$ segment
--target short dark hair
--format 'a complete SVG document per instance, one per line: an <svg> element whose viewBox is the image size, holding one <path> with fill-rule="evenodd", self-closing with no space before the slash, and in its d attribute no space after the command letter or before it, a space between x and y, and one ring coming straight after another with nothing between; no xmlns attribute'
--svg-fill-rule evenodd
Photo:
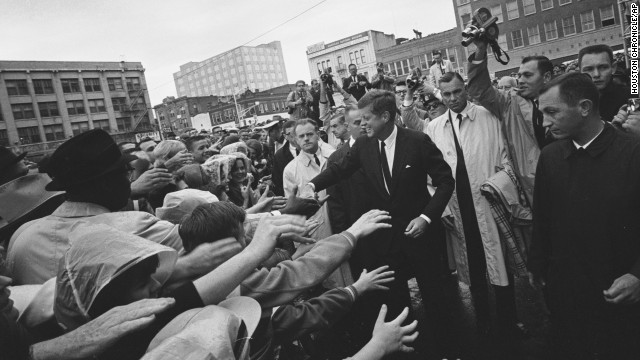
<svg viewBox="0 0 640 360"><path fill-rule="evenodd" d="M206 136L202 135L196 135L188 137L184 140L185 146L186 146L188 151L192 151L192 149L191 147L195 142L203 140L208 140L208 138Z"/></svg>
<svg viewBox="0 0 640 360"><path fill-rule="evenodd" d="M579 52L578 57L578 64L579 70L581 67L581 62L584 55L589 54L594 54L607 53L609 57L611 66L614 62L614 57L612 48L605 44L597 44L582 48Z"/></svg>
<svg viewBox="0 0 640 360"><path fill-rule="evenodd" d="M179 234L182 240L183 246L186 253L190 252L198 246L204 243L211 243L229 237L234 237L237 239L240 235L246 215L245 211L232 203L224 201L212 202L214 203L202 204L195 208L191 214L185 217L179 227Z"/></svg>
<svg viewBox="0 0 640 360"><path fill-rule="evenodd" d="M330 118L330 121L337 119L340 124L344 124L346 120L345 119L345 112L341 112L334 115Z"/></svg>
<svg viewBox="0 0 640 360"><path fill-rule="evenodd" d="M437 55L442 55L441 51L440 50L436 50L432 52L432 56Z"/></svg>
<svg viewBox="0 0 640 360"><path fill-rule="evenodd" d="M304 118L296 120L295 119L294 131L295 133L295 129L299 126L310 124L313 125L315 131L319 130L318 129L317 123L313 120L309 118Z"/></svg>
<svg viewBox="0 0 640 360"><path fill-rule="evenodd" d="M284 124L282 128L283 129L285 129L290 128L295 126L296 122L295 120L287 120Z"/></svg>
<svg viewBox="0 0 640 360"><path fill-rule="evenodd" d="M356 67L357 69L357 65L356 65L352 63L348 65L348 69L349 68L352 66Z"/></svg>
<svg viewBox="0 0 640 360"><path fill-rule="evenodd" d="M395 84L395 86L406 86L406 81L404 80L399 80L401 81L397 81Z"/></svg>
<svg viewBox="0 0 640 360"><path fill-rule="evenodd" d="M448 83L454 80L454 79L458 79L459 80L464 84L464 80L460 74L456 72L448 72L443 75L442 76L439 81L440 83L445 82L443 83Z"/></svg>
<svg viewBox="0 0 640 360"><path fill-rule="evenodd" d="M537 66L538 70L543 76L548 72L553 73L553 63L545 56L537 55L535 56L530 56L524 57L521 63L522 64L524 64L531 61L537 61Z"/></svg>
<svg viewBox="0 0 640 360"><path fill-rule="evenodd" d="M543 94L555 86L559 87L560 98L570 106L576 106L580 100L585 99L590 100L593 104L593 111L597 113L599 109L599 98L600 96L597 88L594 84L589 75L576 72L571 72L559 76L552 80L543 87L540 94Z"/></svg>
<svg viewBox="0 0 640 360"><path fill-rule="evenodd" d="M394 93L385 90L373 89L364 95L358 102L358 108L362 109L372 105L372 113L380 117L384 112L388 112L390 117L389 118L390 122L393 123L397 112L396 98Z"/></svg>

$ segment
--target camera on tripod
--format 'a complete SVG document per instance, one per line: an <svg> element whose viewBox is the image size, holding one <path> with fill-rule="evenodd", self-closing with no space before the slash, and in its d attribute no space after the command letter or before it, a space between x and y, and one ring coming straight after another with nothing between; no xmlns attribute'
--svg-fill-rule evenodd
<svg viewBox="0 0 640 360"><path fill-rule="evenodd" d="M470 21L462 32L463 39L460 44L466 48L476 40L477 40L487 43L493 49L496 60L503 64L507 64L511 58L500 47L498 43L499 29L497 25L498 18L492 15L490 11L486 8L479 8L474 13ZM506 58L506 61L501 58L503 54Z"/></svg>
<svg viewBox="0 0 640 360"><path fill-rule="evenodd" d="M333 77L331 73L332 70L331 67L328 67L328 68L323 71L325 72L321 72L319 69L320 77L321 81L325 83L330 86L334 85L333 84Z"/></svg>

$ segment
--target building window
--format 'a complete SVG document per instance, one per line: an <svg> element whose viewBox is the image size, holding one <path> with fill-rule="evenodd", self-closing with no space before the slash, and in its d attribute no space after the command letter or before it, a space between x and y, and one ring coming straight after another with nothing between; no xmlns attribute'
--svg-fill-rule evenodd
<svg viewBox="0 0 640 360"><path fill-rule="evenodd" d="M587 10L589 11L582 12L580 15L581 23L583 32L593 30L595 29L595 22L594 17L593 10Z"/></svg>
<svg viewBox="0 0 640 360"><path fill-rule="evenodd" d="M511 20L515 19L519 17L519 12L517 0L513 0L515 1L508 2L506 3L507 13L507 20Z"/></svg>
<svg viewBox="0 0 640 360"><path fill-rule="evenodd" d="M124 97L121 97L117 98L112 98L112 103L114 112L115 111L119 111L121 112L126 110L126 100Z"/></svg>
<svg viewBox="0 0 640 360"><path fill-rule="evenodd" d="M118 131L124 132L125 131L129 131L131 128L131 118L129 117L125 117L121 118L116 118L116 120Z"/></svg>
<svg viewBox="0 0 640 360"><path fill-rule="evenodd" d="M553 21L547 22L544 23L544 26L546 38L547 41L551 40L556 39L558 38L556 22L554 19Z"/></svg>
<svg viewBox="0 0 640 360"><path fill-rule="evenodd" d="M105 103L103 99L93 99L95 100L90 100L88 101L91 114L92 113L97 113L106 112L106 110Z"/></svg>
<svg viewBox="0 0 640 360"><path fill-rule="evenodd" d="M26 80L6 80L6 84L8 95L11 96L29 95L29 93Z"/></svg>
<svg viewBox="0 0 640 360"><path fill-rule="evenodd" d="M491 7L490 11L492 15L497 17L498 18L497 23L502 23L503 21L503 17L501 4L499 4L492 7Z"/></svg>
<svg viewBox="0 0 640 360"><path fill-rule="evenodd" d="M344 64L343 61L342 56L338 56L337 58L338 68L340 68L345 65Z"/></svg>
<svg viewBox="0 0 640 360"><path fill-rule="evenodd" d="M349 53L350 63L351 64L355 64L355 61L354 54L355 53L351 52Z"/></svg>
<svg viewBox="0 0 640 360"><path fill-rule="evenodd" d="M600 8L600 10L601 26L604 27L608 26L615 25L615 21L614 14L613 5L609 6Z"/></svg>
<svg viewBox="0 0 640 360"><path fill-rule="evenodd" d="M85 111L84 104L82 100L78 100L80 101L67 101L67 110L69 115L79 115L87 113Z"/></svg>
<svg viewBox="0 0 640 360"><path fill-rule="evenodd" d="M468 14L463 14L459 17L461 17L461 24L463 25L463 29L468 24L471 18L471 14L467 13Z"/></svg>
<svg viewBox="0 0 640 360"><path fill-rule="evenodd" d="M417 57L419 58L420 68L425 70L428 69L429 69L429 65L426 54L424 54Z"/></svg>
<svg viewBox="0 0 640 360"><path fill-rule="evenodd" d="M88 78L83 80L86 92L99 92L101 91L100 80L97 78Z"/></svg>
<svg viewBox="0 0 640 360"><path fill-rule="evenodd" d="M575 26L575 24L573 16L569 16L571 17L563 18L562 21L562 25L564 36L566 36L571 35L576 33Z"/></svg>
<svg viewBox="0 0 640 360"><path fill-rule="evenodd" d="M360 50L361 63L362 61L363 65L366 61L365 60L365 55L364 50Z"/></svg>
<svg viewBox="0 0 640 360"><path fill-rule="evenodd" d="M528 37L529 43L530 45L535 44L537 44L541 42L540 37L539 28L537 24L535 25L527 28Z"/></svg>
<svg viewBox="0 0 640 360"><path fill-rule="evenodd" d="M536 12L535 1L536 0L523 0L524 14L527 15L533 14Z"/></svg>
<svg viewBox="0 0 640 360"><path fill-rule="evenodd" d="M520 29L511 32L512 48L518 48L524 46L524 44L522 34L522 30Z"/></svg>
<svg viewBox="0 0 640 360"><path fill-rule="evenodd" d="M64 93L75 93L80 92L80 88L79 81L78 79L61 79L62 88Z"/></svg>
<svg viewBox="0 0 640 360"><path fill-rule="evenodd" d="M571 0L559 0L559 5L561 6L566 5L571 3Z"/></svg>
<svg viewBox="0 0 640 360"><path fill-rule="evenodd" d="M25 144L38 143L42 142L38 127L37 126L33 127L18 128L18 135L20 139L21 144Z"/></svg>
<svg viewBox="0 0 640 360"><path fill-rule="evenodd" d="M26 103L22 104L12 104L12 110L14 118L14 120L27 119L31 119L35 118L35 113L34 115L33 107L31 103Z"/></svg>
<svg viewBox="0 0 640 360"><path fill-rule="evenodd" d="M507 43L506 34L500 34L498 38L498 43L502 49L508 49Z"/></svg>
<svg viewBox="0 0 640 360"><path fill-rule="evenodd" d="M109 121L108 119L104 119L102 120L94 120L93 122L94 128L98 128L104 130L108 132L110 132L110 128Z"/></svg>
<svg viewBox="0 0 640 360"><path fill-rule="evenodd" d="M459 6L462 5L464 5L470 3L470 0L457 0Z"/></svg>
<svg viewBox="0 0 640 360"><path fill-rule="evenodd" d="M33 82L34 90L35 94L53 94L54 92L52 81L51 79L35 79L37 80L33 80Z"/></svg>
<svg viewBox="0 0 640 360"><path fill-rule="evenodd" d="M127 89L130 91L136 91L141 89L140 79L136 77L127 77L126 80Z"/></svg>
<svg viewBox="0 0 640 360"><path fill-rule="evenodd" d="M542 11L547 10L553 8L553 0L540 0L541 5L541 9Z"/></svg>
<svg viewBox="0 0 640 360"><path fill-rule="evenodd" d="M45 102L41 103L38 103L39 110L41 118L42 117L49 117L60 116L57 102Z"/></svg>
<svg viewBox="0 0 640 360"><path fill-rule="evenodd" d="M4 130L0 129L0 145L2 145L6 147L8 147L10 146L10 142L9 142L7 130Z"/></svg>
<svg viewBox="0 0 640 360"><path fill-rule="evenodd" d="M122 79L118 77L119 78L109 78L107 79L108 85L110 91L120 91L124 90L123 86ZM182 81L182 79L179 80Z"/></svg>
<svg viewBox="0 0 640 360"><path fill-rule="evenodd" d="M46 141L49 141L64 140L65 138L64 130L62 125L56 124L57 125L52 125L44 126L44 129Z"/></svg>
<svg viewBox="0 0 640 360"><path fill-rule="evenodd" d="M71 123L71 128L74 136L75 136L81 133L85 132L89 130L89 123L87 122L79 122L75 123Z"/></svg>
<svg viewBox="0 0 640 360"><path fill-rule="evenodd" d="M354 50L355 62L356 60L355 64L361 64L360 55L359 56L359 51L356 50L355 52Z"/></svg>

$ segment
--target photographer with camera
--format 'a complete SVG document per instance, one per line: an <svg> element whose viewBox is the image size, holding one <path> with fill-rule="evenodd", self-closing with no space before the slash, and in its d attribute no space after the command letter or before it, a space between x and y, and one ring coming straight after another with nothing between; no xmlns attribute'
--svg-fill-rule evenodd
<svg viewBox="0 0 640 360"><path fill-rule="evenodd" d="M436 87L439 87L439 81L442 76L443 75L448 72L455 72L453 65L450 61L442 58L442 54L439 50L433 51L434 64L430 67L429 74L431 83Z"/></svg>
<svg viewBox="0 0 640 360"><path fill-rule="evenodd" d="M414 69L410 75L406 78L405 87L399 86L396 90L396 97L401 96L399 107L403 123L408 128L422 132L426 132L426 126L432 118L429 115L429 111L421 108L416 105L416 98L423 98L423 105L426 106L426 100L432 97L439 101L441 100L440 91L428 83L421 79L420 73L418 69ZM403 83L401 81L399 85Z"/></svg>
<svg viewBox="0 0 640 360"><path fill-rule="evenodd" d="M384 66L382 62L378 62L376 65L377 73L372 77L371 87L377 89L389 91L393 91L393 85L395 81L393 77L389 75L384 72Z"/></svg>
<svg viewBox="0 0 640 360"><path fill-rule="evenodd" d="M310 92L306 90L306 83L302 80L298 80L296 83L296 90L291 92L287 97L286 103L289 109L290 119L295 120L303 118L307 118L311 113L311 107L313 103L313 97Z"/></svg>
<svg viewBox="0 0 640 360"><path fill-rule="evenodd" d="M368 80L365 76L357 73L357 66L354 64L350 64L348 68L351 75L343 80L342 88L350 94L354 96L357 101L367 92L367 89L371 89L371 85Z"/></svg>
<svg viewBox="0 0 640 360"><path fill-rule="evenodd" d="M612 124L618 128L630 133L640 136L640 99L629 99L627 104L623 105L620 109L616 116L612 119Z"/></svg>

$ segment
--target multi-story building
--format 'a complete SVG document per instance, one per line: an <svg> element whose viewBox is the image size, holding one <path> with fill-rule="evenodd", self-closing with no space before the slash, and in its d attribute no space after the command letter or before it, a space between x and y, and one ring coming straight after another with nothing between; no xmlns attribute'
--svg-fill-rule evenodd
<svg viewBox="0 0 640 360"><path fill-rule="evenodd" d="M190 62L180 66L180 71L173 74L178 97L194 97L212 95L231 95L248 88L253 91L273 88L288 83L281 43L277 40L271 43L259 45L255 47L247 46L241 46L200 62Z"/></svg>
<svg viewBox="0 0 640 360"><path fill-rule="evenodd" d="M353 64L357 65L359 73L370 79L376 71L376 52L381 49L387 48L396 44L394 34L389 35L382 32L372 30L368 30L327 44L323 42L308 46L306 52L309 65L310 75L310 79L315 79L319 78L319 72L330 67L334 76L341 78L348 77L348 65Z"/></svg>
<svg viewBox="0 0 640 360"><path fill-rule="evenodd" d="M499 77L517 70L523 57L531 55L545 55L556 64L577 58L578 51L583 47L595 44L607 44L615 50L623 48L623 39L620 28L620 20L616 0L581 1L577 0L474 0L453 0L458 28L462 31L476 9L483 7L489 9L493 16L497 16L500 33L498 41L502 49L506 50L511 58L507 65L501 65L490 54L489 71ZM467 54L473 52L473 45L467 48Z"/></svg>
<svg viewBox="0 0 640 360"><path fill-rule="evenodd" d="M36 156L48 153L54 149L67 138L93 128L102 128L120 139L129 137L133 138L133 133L154 130L148 109L149 99L143 67L140 62L64 62L42 61L0 61L0 144L7 146L18 146Z"/></svg>
<svg viewBox="0 0 640 360"><path fill-rule="evenodd" d="M212 125L222 124L230 122L235 122L238 126L242 126L252 124L256 121L263 121L275 115L287 116L288 109L286 105L286 99L289 93L295 90L295 84L288 84L266 90L255 92L248 90L243 93L236 96L235 102L233 96L221 97L216 105L209 108L209 113Z"/></svg>
<svg viewBox="0 0 640 360"><path fill-rule="evenodd" d="M465 55L464 48L460 45L461 39L460 31L456 28L449 30L405 41L397 45L378 50L376 54L377 61L384 63L386 71L397 78L403 78L410 74L414 67L419 67L424 75L427 75L428 70L433 63L433 51L441 51L443 58L451 61L456 71L462 74L466 73L465 72L463 56Z"/></svg>
<svg viewBox="0 0 640 360"><path fill-rule="evenodd" d="M193 127L192 118L201 113L208 113L208 109L217 105L218 101L218 96L190 97L185 96L177 98L171 96L163 99L162 104L154 106L155 114L165 134L172 132L178 134L185 129Z"/></svg>

